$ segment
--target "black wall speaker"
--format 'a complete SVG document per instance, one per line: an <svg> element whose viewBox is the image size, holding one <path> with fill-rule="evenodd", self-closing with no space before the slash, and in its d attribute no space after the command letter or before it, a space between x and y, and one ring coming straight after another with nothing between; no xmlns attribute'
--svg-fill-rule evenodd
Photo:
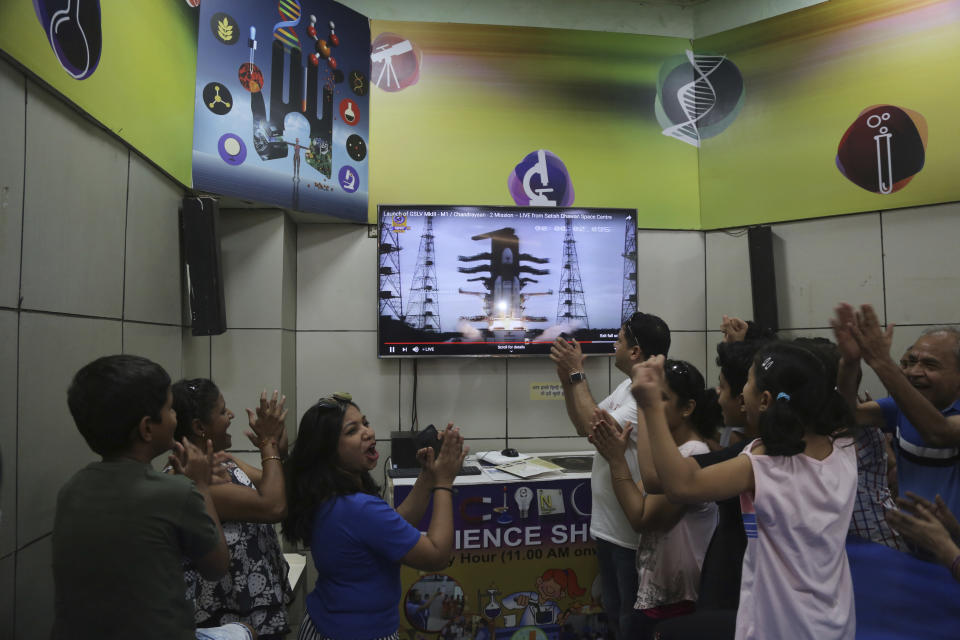
<svg viewBox="0 0 960 640"><path fill-rule="evenodd" d="M192 335L197 336L223 334L226 330L226 323L219 235L219 212L217 199L210 197L188 197L183 199L180 217L181 253L188 296Z"/></svg>
<svg viewBox="0 0 960 640"><path fill-rule="evenodd" d="M777 297L773 250L773 236L771 227L766 226L749 227L748 234L748 239L753 310L753 320L760 328L775 332L779 330Z"/></svg>

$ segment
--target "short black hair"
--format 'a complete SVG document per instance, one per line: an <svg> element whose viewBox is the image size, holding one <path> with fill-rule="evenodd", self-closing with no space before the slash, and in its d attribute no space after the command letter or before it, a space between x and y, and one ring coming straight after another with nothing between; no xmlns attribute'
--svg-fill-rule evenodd
<svg viewBox="0 0 960 640"><path fill-rule="evenodd" d="M167 394L170 388L170 377L160 365L145 358L132 355L112 355L99 358L80 369L75 375L67 391L68 406L78 429L92 450L103 456L118 454L128 448L133 433L144 416L156 422L161 419L160 413L167 400Z"/></svg>
<svg viewBox="0 0 960 640"><path fill-rule="evenodd" d="M747 330L743 340L748 342L758 340L766 342L777 338L776 331L769 327L759 325L754 320L746 320Z"/></svg>
<svg viewBox="0 0 960 640"><path fill-rule="evenodd" d="M741 394L748 377L750 367L756 352L767 343L761 339L752 341L728 342L721 342L717 344L717 351L716 364L720 367L720 371L730 388L732 396Z"/></svg>
<svg viewBox="0 0 960 640"><path fill-rule="evenodd" d="M670 330L666 323L658 316L641 312L634 312L623 324L624 333L628 345L640 347L645 357L651 357L657 355L667 356L671 343Z"/></svg>

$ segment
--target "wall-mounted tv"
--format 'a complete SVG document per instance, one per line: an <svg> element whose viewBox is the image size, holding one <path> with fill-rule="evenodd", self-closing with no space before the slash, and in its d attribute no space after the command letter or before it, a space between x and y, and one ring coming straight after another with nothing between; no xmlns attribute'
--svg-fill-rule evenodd
<svg viewBox="0 0 960 640"><path fill-rule="evenodd" d="M481 356L546 355L556 336L563 334L577 338L585 353L612 354L621 322L637 309L636 210L591 208L380 205L378 209L378 356L383 357Z"/></svg>

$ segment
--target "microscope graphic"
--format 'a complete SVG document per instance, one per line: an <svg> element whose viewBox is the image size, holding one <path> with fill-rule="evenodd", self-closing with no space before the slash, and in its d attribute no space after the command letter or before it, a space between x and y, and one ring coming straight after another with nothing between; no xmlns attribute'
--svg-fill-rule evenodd
<svg viewBox="0 0 960 640"><path fill-rule="evenodd" d="M484 262L478 265L457 267L459 272L468 274L488 272L488 276L469 278L468 282L481 282L487 291L470 291L459 288L460 294L480 297L483 301L483 314L461 318L469 322L483 322L486 326L488 339L494 341L523 341L526 337L528 323L548 321L545 317L529 316L524 312L527 300L534 296L552 295L553 291L524 293L520 291L527 285L539 281L520 275L527 274L540 276L549 274L549 269L538 269L520 262L531 262L537 264L547 264L549 260L520 252L520 241L513 228L507 227L471 237L473 241L490 240L491 250L469 256L457 256L460 262Z"/></svg>
<svg viewBox="0 0 960 640"><path fill-rule="evenodd" d="M537 150L537 161L525 172L523 180L523 188L526 195L529 199L529 206L556 206L558 202L549 198L544 194L551 193L555 190L549 186L549 181L548 168L544 150ZM531 185L532 180L536 175L539 179L540 187L535 189Z"/></svg>

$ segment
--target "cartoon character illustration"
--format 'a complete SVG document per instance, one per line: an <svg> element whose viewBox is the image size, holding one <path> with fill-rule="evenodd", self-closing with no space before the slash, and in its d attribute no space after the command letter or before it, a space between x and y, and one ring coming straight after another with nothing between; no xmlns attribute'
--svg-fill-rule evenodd
<svg viewBox="0 0 960 640"><path fill-rule="evenodd" d="M436 598L442 595L442 591L437 591L430 595L425 593L421 594L417 589L411 589L408 595L405 605L407 619L414 628L421 630L428 631L428 622L430 614L430 606Z"/></svg>
<svg viewBox="0 0 960 640"><path fill-rule="evenodd" d="M562 609L556 602L568 596L576 598L582 595L586 592L578 583L574 569L547 569L536 581L536 591L529 592L516 592L503 598L502 605L504 609L524 609L517 626L525 626L551 624L562 624L572 611Z"/></svg>

